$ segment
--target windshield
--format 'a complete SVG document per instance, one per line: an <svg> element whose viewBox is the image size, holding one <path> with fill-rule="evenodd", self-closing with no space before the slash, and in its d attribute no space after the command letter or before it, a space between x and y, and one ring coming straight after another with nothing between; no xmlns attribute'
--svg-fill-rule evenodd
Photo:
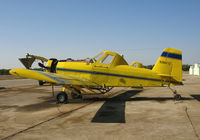
<svg viewBox="0 0 200 140"><path fill-rule="evenodd" d="M93 59L95 62L99 60L104 54L105 53L101 53L99 54L95 57Z"/></svg>
<svg viewBox="0 0 200 140"><path fill-rule="evenodd" d="M100 63L107 64L111 64L112 61L114 57L113 55L107 55L106 57L102 59Z"/></svg>

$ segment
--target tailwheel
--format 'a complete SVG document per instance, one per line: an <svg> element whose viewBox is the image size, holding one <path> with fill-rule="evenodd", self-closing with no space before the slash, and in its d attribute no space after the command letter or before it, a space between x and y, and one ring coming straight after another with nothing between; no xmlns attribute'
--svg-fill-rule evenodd
<svg viewBox="0 0 200 140"><path fill-rule="evenodd" d="M63 104L66 103L64 104L68 103L68 95L64 92L59 92L56 96L56 100L58 104L61 103L59 104Z"/></svg>
<svg viewBox="0 0 200 140"><path fill-rule="evenodd" d="M182 98L180 94L177 94L177 91L172 89L169 87L169 89L173 92L174 96L174 99L177 101L181 100L181 98Z"/></svg>
<svg viewBox="0 0 200 140"><path fill-rule="evenodd" d="M72 99L82 99L81 91L77 89L73 88L73 90L75 90L77 93L73 92L73 91L70 92L71 94ZM77 94L78 93L78 94Z"/></svg>
<svg viewBox="0 0 200 140"><path fill-rule="evenodd" d="M179 100L182 98L180 94L175 94L174 97L174 99L178 101Z"/></svg>

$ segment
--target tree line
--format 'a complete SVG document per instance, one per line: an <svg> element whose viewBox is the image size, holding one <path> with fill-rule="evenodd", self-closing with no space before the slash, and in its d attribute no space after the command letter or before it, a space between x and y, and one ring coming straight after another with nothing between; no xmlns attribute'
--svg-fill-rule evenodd
<svg viewBox="0 0 200 140"><path fill-rule="evenodd" d="M183 64L182 66L182 70L185 71L189 71L190 65L186 64ZM146 65L148 66L144 66L144 68L151 69L155 66L153 65Z"/></svg>
<svg viewBox="0 0 200 140"><path fill-rule="evenodd" d="M10 69L0 69L0 75L10 75L9 72Z"/></svg>
<svg viewBox="0 0 200 140"><path fill-rule="evenodd" d="M185 71L189 71L190 65L186 64L183 64L182 66L182 70ZM148 66L144 66L144 68L151 69L155 66L153 65L146 65Z"/></svg>

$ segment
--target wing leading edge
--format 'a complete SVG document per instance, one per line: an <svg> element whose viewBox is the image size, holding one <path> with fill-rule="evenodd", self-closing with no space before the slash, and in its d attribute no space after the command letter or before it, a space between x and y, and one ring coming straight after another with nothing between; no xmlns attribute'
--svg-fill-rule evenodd
<svg viewBox="0 0 200 140"><path fill-rule="evenodd" d="M93 86L97 86L99 85L93 82L88 79L78 78L80 77L75 77L67 75L54 73L39 71L24 69L12 69L11 71L10 69L10 74L14 75L15 76L31 79L46 81L52 83L63 85L86 85Z"/></svg>

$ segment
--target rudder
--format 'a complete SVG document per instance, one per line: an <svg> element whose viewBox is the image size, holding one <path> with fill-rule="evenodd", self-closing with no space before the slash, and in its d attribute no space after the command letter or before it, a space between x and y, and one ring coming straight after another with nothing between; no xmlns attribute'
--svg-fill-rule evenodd
<svg viewBox="0 0 200 140"><path fill-rule="evenodd" d="M159 58L157 62L153 68L152 70L158 73L159 75L168 77L172 77L173 80L178 83L182 83L182 51L172 48L165 48L163 52Z"/></svg>

